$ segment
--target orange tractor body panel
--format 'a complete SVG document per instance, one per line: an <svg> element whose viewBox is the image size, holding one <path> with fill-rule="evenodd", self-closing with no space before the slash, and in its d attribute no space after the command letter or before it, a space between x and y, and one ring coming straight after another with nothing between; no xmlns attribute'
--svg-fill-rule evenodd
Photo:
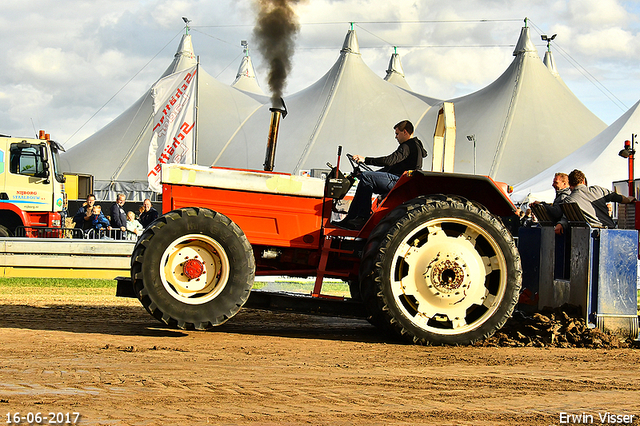
<svg viewBox="0 0 640 426"><path fill-rule="evenodd" d="M322 220L322 209L331 207L331 199L292 196L193 186L171 185L164 184L163 189L163 213L180 208L197 206L209 208L225 215L235 222L243 231L252 245L263 245L298 248L315 250L320 248Z"/></svg>

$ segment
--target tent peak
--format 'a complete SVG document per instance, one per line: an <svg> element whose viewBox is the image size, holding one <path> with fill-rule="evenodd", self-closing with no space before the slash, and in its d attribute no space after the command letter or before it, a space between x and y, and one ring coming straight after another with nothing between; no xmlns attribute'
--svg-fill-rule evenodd
<svg viewBox="0 0 640 426"><path fill-rule="evenodd" d="M183 34L181 41L174 57L177 58L182 56L191 59L195 59L195 54L194 54L192 42L190 34Z"/></svg>
<svg viewBox="0 0 640 426"><path fill-rule="evenodd" d="M554 58L551 51L549 49L545 54L543 61L544 64L555 77L559 77L559 73L556 67L555 59Z"/></svg>
<svg viewBox="0 0 640 426"><path fill-rule="evenodd" d="M386 71L387 75L384 80L388 79L389 76L395 72L395 73L399 74L404 77L404 73L399 54L395 52L395 49L394 52L391 56L389 63L388 68Z"/></svg>
<svg viewBox="0 0 640 426"><path fill-rule="evenodd" d="M408 90L412 90L408 83L406 82L404 73L400 58L400 55L396 51L394 46L394 52L391 56L384 80L401 88Z"/></svg>
<svg viewBox="0 0 640 426"><path fill-rule="evenodd" d="M241 45L243 49L244 56L239 67L234 81L231 86L243 91L263 95L264 94L257 81L255 70L253 66L251 58L249 54L248 42L242 39Z"/></svg>
<svg viewBox="0 0 640 426"><path fill-rule="evenodd" d="M347 32L343 46L340 53L347 53L360 54L358 41L355 30L351 29Z"/></svg>
<svg viewBox="0 0 640 426"><path fill-rule="evenodd" d="M517 56L522 53L528 53L535 52L537 55L537 49L531 40L530 35L529 28L526 26L522 28L520 36L513 53L513 56Z"/></svg>

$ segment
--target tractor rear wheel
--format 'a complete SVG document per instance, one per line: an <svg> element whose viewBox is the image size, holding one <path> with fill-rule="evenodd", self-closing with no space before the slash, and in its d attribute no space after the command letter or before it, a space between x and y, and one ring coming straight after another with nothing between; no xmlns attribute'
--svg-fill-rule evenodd
<svg viewBox="0 0 640 426"><path fill-rule="evenodd" d="M394 209L372 232L364 252L361 272L361 294L371 313L372 323L379 325L404 339L420 344L468 344L490 336L503 325L510 316L517 302L521 283L521 263L513 238L500 221L483 207L460 197L434 196L417 198Z"/></svg>
<svg viewBox="0 0 640 426"><path fill-rule="evenodd" d="M223 323L237 313L248 298L254 280L255 262L251 246L241 229L226 216L208 209L185 208L166 213L147 228L137 243L132 256L132 279L137 296L147 310L156 318L166 324L184 329L207 329Z"/></svg>
<svg viewBox="0 0 640 426"><path fill-rule="evenodd" d="M5 226L1 225L0 226L0 237L9 237L11 236L11 232Z"/></svg>

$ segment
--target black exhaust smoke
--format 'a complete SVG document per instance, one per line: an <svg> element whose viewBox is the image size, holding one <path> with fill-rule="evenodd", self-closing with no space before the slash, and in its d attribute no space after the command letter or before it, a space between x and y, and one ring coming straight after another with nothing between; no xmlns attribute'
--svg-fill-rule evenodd
<svg viewBox="0 0 640 426"><path fill-rule="evenodd" d="M264 167L266 171L272 171L274 166L275 150L280 119L286 115L286 109L282 100L282 96L286 83L286 79L292 65L291 61L295 48L295 40L300 28L297 16L293 7L306 0L255 0L259 8L257 20L253 33L257 43L258 49L268 64L269 69L267 81L271 92L271 121Z"/></svg>

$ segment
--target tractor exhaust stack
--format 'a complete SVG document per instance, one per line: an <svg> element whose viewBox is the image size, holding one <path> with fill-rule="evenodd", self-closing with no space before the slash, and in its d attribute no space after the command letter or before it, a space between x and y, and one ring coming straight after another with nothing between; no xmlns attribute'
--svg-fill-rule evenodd
<svg viewBox="0 0 640 426"><path fill-rule="evenodd" d="M279 129L280 118L284 119L288 113L283 99L281 97L280 102L281 106L273 105L269 110L271 113L271 118L267 144L267 148L265 157L264 168L265 171L273 171L275 158L275 153Z"/></svg>

